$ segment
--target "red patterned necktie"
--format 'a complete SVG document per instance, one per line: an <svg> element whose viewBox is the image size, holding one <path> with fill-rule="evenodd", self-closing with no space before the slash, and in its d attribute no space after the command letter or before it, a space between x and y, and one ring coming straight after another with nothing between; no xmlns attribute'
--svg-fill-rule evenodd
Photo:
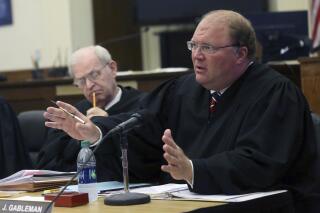
<svg viewBox="0 0 320 213"><path fill-rule="evenodd" d="M213 92L211 95L210 105L209 108L210 112L214 112L215 110L216 105L219 101L221 97L221 94L218 92Z"/></svg>

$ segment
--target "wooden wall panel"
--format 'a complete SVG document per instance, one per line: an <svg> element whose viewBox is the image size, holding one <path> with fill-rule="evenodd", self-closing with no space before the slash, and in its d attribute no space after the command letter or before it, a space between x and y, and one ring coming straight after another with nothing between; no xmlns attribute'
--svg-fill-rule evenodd
<svg viewBox="0 0 320 213"><path fill-rule="evenodd" d="M134 0L93 0L94 17L95 39L96 44L101 44L109 50L113 58L118 62L119 70L142 70L141 44L140 43L139 26L135 23L134 12ZM123 40L116 40L123 37ZM114 42L111 41L115 40Z"/></svg>

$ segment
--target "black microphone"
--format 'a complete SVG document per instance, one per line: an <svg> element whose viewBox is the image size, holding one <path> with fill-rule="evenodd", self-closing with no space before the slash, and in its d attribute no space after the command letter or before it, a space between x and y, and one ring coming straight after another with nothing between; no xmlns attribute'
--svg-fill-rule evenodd
<svg viewBox="0 0 320 213"><path fill-rule="evenodd" d="M92 156L100 146L103 140L104 140L112 135L116 133L122 132L125 133L129 131L133 128L141 125L144 120L145 120L144 117L147 117L147 111L142 109L139 113L135 113L131 115L129 119L119 124L108 132L105 136L102 137L101 142L96 145L91 154L86 160L82 166L72 177L61 190L54 198L49 204L44 211L44 213L48 212L51 207L55 201L59 198L70 184L74 181L81 171L91 158Z"/></svg>
<svg viewBox="0 0 320 213"><path fill-rule="evenodd" d="M142 117L141 113L135 113L131 115L131 118L121 123L109 131L109 132L107 133L111 135L119 132L125 133L129 131L135 127L137 127L141 125L143 120L143 115Z"/></svg>

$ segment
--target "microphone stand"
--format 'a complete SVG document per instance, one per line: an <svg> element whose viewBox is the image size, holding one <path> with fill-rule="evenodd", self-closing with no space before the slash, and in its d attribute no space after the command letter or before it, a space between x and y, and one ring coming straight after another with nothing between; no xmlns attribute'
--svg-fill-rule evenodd
<svg viewBox="0 0 320 213"><path fill-rule="evenodd" d="M140 204L150 202L150 198L148 195L136 193L130 193L129 192L128 179L129 181L128 174L128 169L127 150L128 144L126 135L125 134L127 130L129 129L125 130L125 126L120 126L119 128L121 138L120 137L121 145L121 149L124 143L124 145L125 149L123 149L122 154L122 156L126 156L122 158L122 164L127 166L123 166L123 171L124 171L126 167L126 172L123 172L123 175L127 177L123 179L126 181L125 185L126 191L129 197L132 194L133 198L130 204L121 204L123 205L127 205ZM111 135L115 133L113 131L109 131L106 135L102 137L101 142L96 145L91 154L86 160L82 166L79 169L66 184L55 197L49 204L43 212L45 213L49 211L49 210L57 199L61 196L66 189L76 178L82 170L84 167L89 161L96 151L100 146L105 139L111 136ZM136 113L134 117L139 118L142 116L138 114L136 116ZM124 138L126 140L121 140ZM106 200L105 203L106 205Z"/></svg>
<svg viewBox="0 0 320 213"><path fill-rule="evenodd" d="M104 204L107 205L121 206L126 205L131 205L142 204L150 202L150 196L146 194L129 192L129 182L128 161L127 154L128 148L128 144L126 132L122 130L119 135L120 139L120 144L122 156L123 177L124 187L124 193L112 195L105 198L104 200Z"/></svg>

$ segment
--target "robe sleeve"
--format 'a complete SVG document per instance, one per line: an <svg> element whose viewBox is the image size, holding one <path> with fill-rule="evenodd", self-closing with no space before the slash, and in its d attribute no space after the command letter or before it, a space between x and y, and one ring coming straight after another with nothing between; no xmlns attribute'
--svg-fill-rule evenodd
<svg viewBox="0 0 320 213"><path fill-rule="evenodd" d="M192 159L194 170L194 185L192 191L205 194L216 193L234 194L267 189L274 187L286 188L285 184L277 187L276 183L288 183L302 180L304 176L308 176L308 174L303 174L312 160L315 152L314 142L312 137L305 137L308 131L313 129L308 106L303 96L294 85L286 83L279 83L268 91L264 93L254 102L251 105L243 119L241 126L238 127L238 135L234 135L235 145L233 150L227 151L201 159ZM289 177L286 181L284 176Z"/></svg>
<svg viewBox="0 0 320 213"><path fill-rule="evenodd" d="M78 153L80 149L80 145L79 141L68 136L67 134L60 130L54 129L49 129L46 142L38 155L37 166L38 169L58 170L61 171L76 171L76 158Z"/></svg>
<svg viewBox="0 0 320 213"><path fill-rule="evenodd" d="M140 106L137 112L143 111L143 117L142 126L134 129L127 134L128 140L128 157L129 165L130 181L145 181L158 182L161 174L161 167L164 163L161 138L165 127L164 125L167 119L166 115L167 109L164 103L170 103L169 98L174 98L171 96L166 96L171 92L175 85L175 80L173 80L164 83L154 91L142 99L140 101ZM124 113L113 116L109 116L107 119L102 117L94 117L93 120L96 125L100 128L104 135L118 124L130 118L131 113ZM104 142L102 140L103 146L113 147L119 154L120 148L119 138L107 138ZM102 148L97 153L103 152L103 150L108 150L108 148ZM121 172L118 176L123 176Z"/></svg>

